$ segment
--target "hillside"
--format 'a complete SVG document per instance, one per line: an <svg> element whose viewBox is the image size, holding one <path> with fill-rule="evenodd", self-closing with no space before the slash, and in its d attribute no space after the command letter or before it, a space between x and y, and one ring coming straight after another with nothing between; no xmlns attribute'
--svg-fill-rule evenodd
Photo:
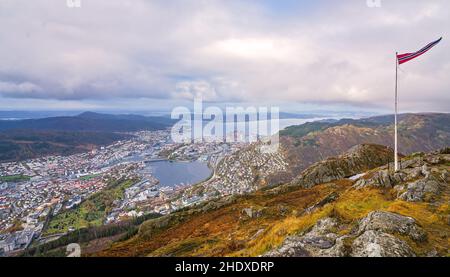
<svg viewBox="0 0 450 277"><path fill-rule="evenodd" d="M170 127L174 121L169 118L163 117L148 117L136 115L114 115L86 112L75 116L69 116L53 117L38 119L14 120L0 120L0 162L17 161L45 156L46 155L69 155L77 153L89 151L96 146L103 146L111 144L119 140L131 138L131 135L123 133L145 130L158 130Z"/></svg>
<svg viewBox="0 0 450 277"><path fill-rule="evenodd" d="M343 179L333 180L311 187L299 185L262 191L246 196L229 198L145 222L141 226L137 235L129 240L117 243L94 255L105 256L254 256L262 255L281 256L407 256L448 255L450 229L449 225L450 213L449 203L450 197L450 156L448 150L439 153L404 157L405 169L395 174L388 171L386 165L368 171L357 180ZM314 166L330 168L326 161Z"/></svg>
<svg viewBox="0 0 450 277"><path fill-rule="evenodd" d="M350 119L345 119L334 122L316 122L290 127L280 132L280 140L283 153L287 162L291 165L288 170L271 176L267 182L271 184L291 182L295 176L314 163L343 153L355 145L364 144L378 144L393 148L393 139L394 133L393 116L388 116L379 116L356 120ZM399 152L406 155L416 152L430 152L450 145L450 114L427 113L429 114L403 114L399 116Z"/></svg>
<svg viewBox="0 0 450 277"><path fill-rule="evenodd" d="M169 127L175 122L171 119L166 117L149 117L137 115L119 115L103 114L90 112L86 112L75 116L68 116L52 117L37 119L15 120L0 120L0 131L21 129L26 130L66 131L80 131L103 132L131 132L145 130L155 130L164 129Z"/></svg>
<svg viewBox="0 0 450 277"><path fill-rule="evenodd" d="M116 133L102 132L88 132L72 131L68 132L54 131L16 130L11 130L7 132L0 132L0 162L17 161L51 155L69 155L77 153L89 151L95 146L103 146L108 145L116 141L126 139L132 137L129 135Z"/></svg>
<svg viewBox="0 0 450 277"><path fill-rule="evenodd" d="M337 179L330 178L325 182L313 186L305 185L301 181L296 185L287 184L271 189L261 190L248 195L227 197L144 222L135 235L120 238L114 237L99 242L95 240L81 244L86 256L304 256L448 256L450 225L450 155L449 148L441 151L428 154L417 154L403 158L404 169L394 174L386 165L366 170L354 180L342 178L335 174ZM383 155L383 147L366 145L341 156L344 160L350 155ZM345 169L344 163L336 163L336 158L316 164L304 173L311 172L313 168L333 168L338 172ZM324 178L319 173L318 178Z"/></svg>

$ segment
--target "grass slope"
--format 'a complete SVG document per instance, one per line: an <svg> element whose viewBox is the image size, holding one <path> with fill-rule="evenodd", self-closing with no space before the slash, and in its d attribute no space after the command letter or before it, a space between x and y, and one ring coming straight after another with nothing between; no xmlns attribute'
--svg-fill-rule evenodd
<svg viewBox="0 0 450 277"><path fill-rule="evenodd" d="M128 240L115 243L109 248L94 255L101 256L257 256L280 246L287 236L303 233L308 230L320 219L326 217L335 217L342 223L336 231L342 235L350 233L360 219L375 210L388 211L415 218L428 234L428 240L424 242L407 241L418 255L424 255L434 249L441 255L446 255L450 245L448 219L450 215L450 186L433 203L415 202L407 202L396 199L396 192L392 189L369 188L358 190L353 189L351 180L344 179L335 182L319 185L310 189L292 188L288 191L276 194L270 191L260 191L252 195L237 198L221 208L209 210L202 206L143 223L137 235ZM318 208L309 214L304 212L305 208L312 206L333 192L339 195L337 200ZM258 212L259 216L249 217L242 212L246 207Z"/></svg>

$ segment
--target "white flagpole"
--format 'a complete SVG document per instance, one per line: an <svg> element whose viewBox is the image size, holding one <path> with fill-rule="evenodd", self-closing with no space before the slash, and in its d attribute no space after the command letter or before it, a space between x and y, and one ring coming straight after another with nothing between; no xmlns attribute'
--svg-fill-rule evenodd
<svg viewBox="0 0 450 277"><path fill-rule="evenodd" d="M398 56L397 58L398 52L396 52L396 69L395 88L395 111L394 128L395 136L394 134L395 139L394 153L394 164L395 172L397 172L399 168L398 167L398 136L397 131L398 133L397 123L398 103Z"/></svg>

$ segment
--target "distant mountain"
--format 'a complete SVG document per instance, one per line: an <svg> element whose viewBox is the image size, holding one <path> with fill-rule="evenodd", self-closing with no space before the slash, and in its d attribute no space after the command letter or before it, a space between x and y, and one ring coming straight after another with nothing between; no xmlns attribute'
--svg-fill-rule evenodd
<svg viewBox="0 0 450 277"><path fill-rule="evenodd" d="M145 130L158 130L170 127L175 121L167 117L151 117L136 115L115 115L90 112L86 112L75 116L61 116L36 119L16 120L0 120L0 132L8 130L16 130L20 129L25 130L67 131L81 131L104 132L129 132Z"/></svg>
<svg viewBox="0 0 450 277"><path fill-rule="evenodd" d="M108 145L116 141L133 137L130 135L107 132L79 132L73 131L67 132L47 131L25 130L11 130L7 132L0 133L0 162L18 161L50 155L69 155L88 151L97 146L103 146Z"/></svg>
<svg viewBox="0 0 450 277"><path fill-rule="evenodd" d="M316 114L310 114L296 113L280 112L279 115L279 119L308 119L318 117L318 115ZM320 116L323 117L323 115Z"/></svg>
<svg viewBox="0 0 450 277"><path fill-rule="evenodd" d="M48 117L65 116L74 116L80 113L81 112L73 111L0 111L0 120L16 120L44 118Z"/></svg>
<svg viewBox="0 0 450 277"><path fill-rule="evenodd" d="M158 130L170 127L175 122L167 117L149 117L129 114L119 115L104 114L91 112L86 112L75 116L62 116L37 119L15 120L0 120L0 162L9 161L16 161L40 157L47 155L69 155L90 150L96 146L108 145L118 140L132 137L123 133L145 130Z"/></svg>

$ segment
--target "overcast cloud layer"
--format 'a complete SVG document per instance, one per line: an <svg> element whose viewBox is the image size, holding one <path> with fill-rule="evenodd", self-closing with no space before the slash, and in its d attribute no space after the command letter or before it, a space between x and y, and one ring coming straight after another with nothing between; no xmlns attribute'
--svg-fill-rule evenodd
<svg viewBox="0 0 450 277"><path fill-rule="evenodd" d="M235 102L258 103L271 101L323 105L344 105L385 110L392 106L395 71L395 51L404 52L416 51L428 43L443 36L444 40L427 54L414 61L404 64L400 72L401 108L410 111L450 111L450 28L450 0L381 0L381 8L369 8L364 0L335 1L227 0L158 1L154 0L81 0L81 8L68 8L65 0L0 0L0 109L78 109L120 106L123 101L129 109L142 108L142 103L178 102L200 96L210 102Z"/></svg>

